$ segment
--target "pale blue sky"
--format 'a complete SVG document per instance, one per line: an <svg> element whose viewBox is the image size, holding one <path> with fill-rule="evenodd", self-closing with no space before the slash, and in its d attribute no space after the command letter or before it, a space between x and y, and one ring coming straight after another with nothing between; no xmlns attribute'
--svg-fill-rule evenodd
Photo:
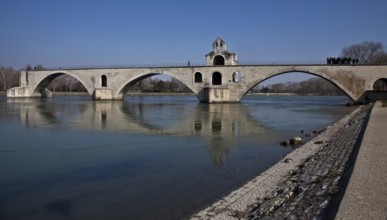
<svg viewBox="0 0 387 220"><path fill-rule="evenodd" d="M69 66L185 63L190 59L191 63L204 62L204 55L210 51L212 42L219 36L227 42L229 51L238 52L238 60L242 62L253 61L284 61L323 60L327 57L339 55L343 47L364 41L382 42L387 47L387 0L381 0L320 0L242 0L238 1L196 0L192 1L174 0L153 1L149 0L130 1L126 0L109 0L103 1L89 0L0 0L0 65L22 68L29 64L34 65L41 64L48 67Z"/></svg>

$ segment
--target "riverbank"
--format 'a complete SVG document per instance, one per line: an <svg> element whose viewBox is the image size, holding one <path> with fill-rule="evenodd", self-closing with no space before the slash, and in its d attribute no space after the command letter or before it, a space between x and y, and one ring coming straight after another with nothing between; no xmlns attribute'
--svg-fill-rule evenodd
<svg viewBox="0 0 387 220"><path fill-rule="evenodd" d="M292 152L276 164L240 188L236 190L207 208L193 215L191 219L258 219L267 218L282 219L286 218L291 219L312 219L316 217L323 217L331 207L330 202L336 200L341 188L340 188L347 176L346 169L351 160L349 159L354 149L358 144L364 128L367 122L370 106L359 106L356 110L331 126L327 127L322 133L307 143Z"/></svg>
<svg viewBox="0 0 387 220"><path fill-rule="evenodd" d="M192 96L195 94L193 93L146 93L138 92L135 92L131 93L127 93L126 96ZM86 92L53 92L53 96L90 96L90 94ZM0 96L5 96L8 94L5 92L0 92Z"/></svg>
<svg viewBox="0 0 387 220"><path fill-rule="evenodd" d="M192 96L196 94L192 93L165 93L159 92L161 93L152 92L148 93L144 92L131 92L126 94L126 96ZM327 95L316 93L301 94L293 93L248 93L245 95L252 96L325 96ZM86 92L53 92L53 96L88 96L90 95ZM7 92L0 92L0 96L6 96Z"/></svg>
<svg viewBox="0 0 387 220"><path fill-rule="evenodd" d="M127 93L126 96L188 96L195 95L192 93L151 93L133 92L134 93L130 92L132 93ZM53 96L88 96L90 95L86 92L55 92L54 91Z"/></svg>
<svg viewBox="0 0 387 220"><path fill-rule="evenodd" d="M247 95L256 96L336 96L334 95L318 93L247 93Z"/></svg>
<svg viewBox="0 0 387 220"><path fill-rule="evenodd" d="M126 96L193 96L196 94L192 93L165 93L159 92L161 93L157 93L149 92L151 93L134 92L129 92L131 93L127 93Z"/></svg>
<svg viewBox="0 0 387 220"><path fill-rule="evenodd" d="M247 93L247 95L256 96L295 96L299 94L294 93Z"/></svg>

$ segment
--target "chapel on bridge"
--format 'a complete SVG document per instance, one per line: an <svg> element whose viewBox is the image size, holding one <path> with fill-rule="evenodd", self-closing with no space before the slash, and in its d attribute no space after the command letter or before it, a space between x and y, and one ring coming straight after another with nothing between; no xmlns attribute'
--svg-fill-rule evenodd
<svg viewBox="0 0 387 220"><path fill-rule="evenodd" d="M204 56L206 56L206 64L207 66L226 65L237 65L238 63L237 58L237 54L234 52L230 52L227 50L227 46L226 42L219 37L212 43L213 50Z"/></svg>

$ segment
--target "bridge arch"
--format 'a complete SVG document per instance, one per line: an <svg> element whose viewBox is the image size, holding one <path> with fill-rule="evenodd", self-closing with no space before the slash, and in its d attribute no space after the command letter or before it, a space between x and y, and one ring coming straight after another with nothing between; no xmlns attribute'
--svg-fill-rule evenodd
<svg viewBox="0 0 387 220"><path fill-rule="evenodd" d="M118 87L117 91L115 93L114 97L124 97L124 95L128 93L129 89L138 82L152 76L159 75L164 75L172 77L190 89L194 94L198 93L196 88L194 88L193 84L192 84L185 83L186 79L184 76L178 76L178 74L168 73L141 73L125 81L122 85ZM192 77L190 81L192 83Z"/></svg>
<svg viewBox="0 0 387 220"><path fill-rule="evenodd" d="M31 93L33 97L34 96L39 96L44 97L45 95L45 90L50 83L59 76L66 75L70 76L74 78L80 82L90 95L93 93L94 87L91 85L90 85L80 78L77 75L67 71L56 71L46 75L36 83L37 84L31 88L33 88Z"/></svg>
<svg viewBox="0 0 387 220"><path fill-rule="evenodd" d="M288 71L274 72L266 76L265 78L253 81L247 85L247 89L241 97L241 99L252 89L257 85L262 82L271 78L285 74L298 72L296 73L303 73L319 77L329 82L340 90L353 101L357 101L356 100L355 94L354 96L351 91L350 91L338 81L330 77L325 75L325 74L307 71L297 70L286 70Z"/></svg>

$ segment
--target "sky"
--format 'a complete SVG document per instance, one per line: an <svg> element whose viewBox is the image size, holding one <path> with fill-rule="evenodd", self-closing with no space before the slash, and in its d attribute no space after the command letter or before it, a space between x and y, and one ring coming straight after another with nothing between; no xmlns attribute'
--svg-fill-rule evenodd
<svg viewBox="0 0 387 220"><path fill-rule="evenodd" d="M344 47L364 41L380 42L387 47L387 0L379 0L243 0L235 1L225 0L166 0L160 1L150 0L0 0L0 66L10 66L16 69L24 68L28 64L34 66L40 64L47 67L55 67L148 64L161 64L204 63L206 54L211 51L212 43L217 37L221 37L227 44L229 52L237 52L239 62L282 61L306 61L323 60L331 56L339 56Z"/></svg>

